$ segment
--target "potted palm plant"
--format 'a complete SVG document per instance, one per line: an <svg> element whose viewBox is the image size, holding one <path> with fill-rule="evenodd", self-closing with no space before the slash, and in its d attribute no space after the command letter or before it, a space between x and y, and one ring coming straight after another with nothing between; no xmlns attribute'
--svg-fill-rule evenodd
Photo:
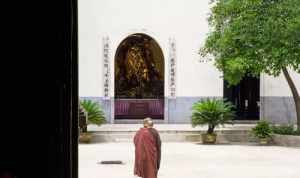
<svg viewBox="0 0 300 178"><path fill-rule="evenodd" d="M92 137L91 133L89 133L87 129L87 125L94 124L99 126L103 124L105 122L105 118L104 113L99 103L91 100L84 100L80 101L81 110L82 112L81 117L86 117L84 118L80 118L80 134L79 141L85 143L91 142L90 141Z"/></svg>
<svg viewBox="0 0 300 178"><path fill-rule="evenodd" d="M232 120L234 117L234 113L233 109L234 107L230 102L223 99L206 99L206 100L195 102L192 108L192 126L195 127L199 125L208 125L208 129L206 133L201 134L202 141L203 143L214 144L216 141L217 135L214 130L217 126L226 124L227 123L231 123L232 125Z"/></svg>
<svg viewBox="0 0 300 178"><path fill-rule="evenodd" d="M265 145L269 143L272 133L272 128L269 122L264 120L260 120L262 121L258 121L256 125L251 131L254 136L259 139L259 143L262 145Z"/></svg>

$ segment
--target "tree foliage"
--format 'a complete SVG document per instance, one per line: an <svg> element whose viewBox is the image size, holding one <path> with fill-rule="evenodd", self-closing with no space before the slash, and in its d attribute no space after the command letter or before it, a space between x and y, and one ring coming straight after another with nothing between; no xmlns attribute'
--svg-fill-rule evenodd
<svg viewBox="0 0 300 178"><path fill-rule="evenodd" d="M204 57L212 56L215 62L216 67L224 73L224 78L231 84L236 84L246 75L259 76L261 72L274 76L278 76L283 68L291 68L300 74L300 0L212 0L213 5L211 13L208 20L212 29L205 43L204 47L200 49L200 54Z"/></svg>

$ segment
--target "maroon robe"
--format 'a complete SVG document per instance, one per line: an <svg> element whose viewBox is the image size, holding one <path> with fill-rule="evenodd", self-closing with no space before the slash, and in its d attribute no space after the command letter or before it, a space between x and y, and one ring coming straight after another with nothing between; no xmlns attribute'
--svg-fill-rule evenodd
<svg viewBox="0 0 300 178"><path fill-rule="evenodd" d="M134 174L140 177L145 178L157 178L158 168L159 170L160 165L161 145L161 141L158 132L153 128L141 128L136 134L134 138L135 150L135 159Z"/></svg>

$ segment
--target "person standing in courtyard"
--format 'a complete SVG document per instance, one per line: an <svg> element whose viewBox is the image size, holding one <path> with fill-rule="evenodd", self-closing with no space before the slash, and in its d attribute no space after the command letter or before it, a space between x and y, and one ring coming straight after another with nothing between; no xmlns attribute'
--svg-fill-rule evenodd
<svg viewBox="0 0 300 178"><path fill-rule="evenodd" d="M151 118L145 118L143 122L144 127L139 130L134 136L135 154L134 175L144 178L157 178L158 171L160 167L161 155L161 140L158 131L154 128L153 127L153 122Z"/></svg>

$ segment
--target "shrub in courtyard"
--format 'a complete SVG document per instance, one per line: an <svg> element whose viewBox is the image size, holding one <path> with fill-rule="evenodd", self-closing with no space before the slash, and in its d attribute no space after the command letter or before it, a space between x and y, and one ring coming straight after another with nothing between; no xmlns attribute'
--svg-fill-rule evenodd
<svg viewBox="0 0 300 178"><path fill-rule="evenodd" d="M269 122L264 120L260 120L262 121L258 121L256 125L251 131L253 135L259 139L261 144L267 144L269 139L271 138L272 130L271 126Z"/></svg>
<svg viewBox="0 0 300 178"><path fill-rule="evenodd" d="M101 107L97 102L90 100L84 100L80 101L80 118L79 122L81 133L80 132L79 142L84 143L88 143L90 142L92 138L92 134L87 132L87 125L92 124L98 125L98 126L104 123L105 122L105 118L104 113ZM87 115L87 120L85 120L85 118Z"/></svg>
<svg viewBox="0 0 300 178"><path fill-rule="evenodd" d="M231 103L231 102L226 101L223 99L206 99L206 100L195 102L192 108L192 126L195 127L199 125L208 125L208 129L206 134L202 135L203 141L203 142L214 143L215 143L216 139L216 135L214 131L214 130L217 126L226 124L227 123L231 123L232 125L232 120L234 117L234 113L233 109L234 107Z"/></svg>
<svg viewBox="0 0 300 178"><path fill-rule="evenodd" d="M100 125L104 123L105 122L105 118L104 113L101 107L97 102L90 100L83 100L79 102L83 108L87 113L88 121L87 119L87 124L91 124Z"/></svg>
<svg viewBox="0 0 300 178"><path fill-rule="evenodd" d="M293 125L281 125L279 126L272 126L272 129L273 133L283 135L300 135L300 129L295 130Z"/></svg>

